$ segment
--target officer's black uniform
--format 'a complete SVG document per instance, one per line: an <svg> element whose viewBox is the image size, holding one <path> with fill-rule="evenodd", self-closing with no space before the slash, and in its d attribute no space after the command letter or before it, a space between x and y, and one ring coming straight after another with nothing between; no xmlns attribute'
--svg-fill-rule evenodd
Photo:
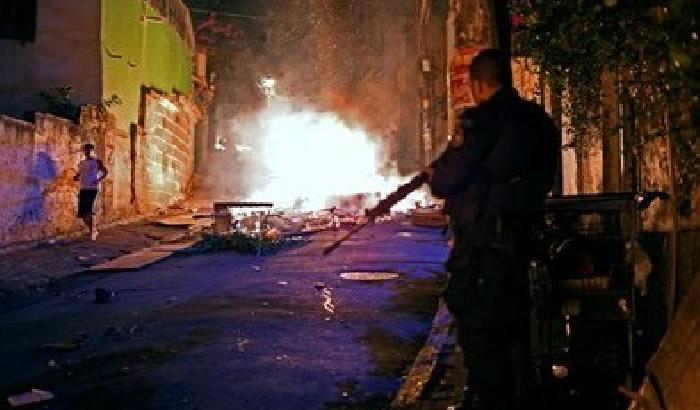
<svg viewBox="0 0 700 410"><path fill-rule="evenodd" d="M433 194L449 200L455 243L447 263L451 277L444 294L446 303L457 320L460 343L465 354L465 364L469 370L470 385L478 392L484 409L513 410L523 408L529 379L529 304L527 266L529 235L538 210L543 206L546 195L552 188L559 147L557 130L549 116L536 104L522 100L513 89L500 89L489 99L463 117L464 143L459 147L449 149L431 165L434 170L430 183Z"/></svg>

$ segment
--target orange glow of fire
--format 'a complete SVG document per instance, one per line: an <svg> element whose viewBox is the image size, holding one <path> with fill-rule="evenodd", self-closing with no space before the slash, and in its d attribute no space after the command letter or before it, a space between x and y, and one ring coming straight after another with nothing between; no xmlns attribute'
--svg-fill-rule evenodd
<svg viewBox="0 0 700 410"><path fill-rule="evenodd" d="M357 125L348 125L334 113L322 113L309 110L295 111L283 104L269 106L258 117L260 129L256 144L258 160L262 162L266 176L265 181L257 186L248 199L273 201L277 207L284 208L301 205L303 210L317 210L329 206L329 198L361 193L386 195L406 180L394 170L387 175L380 172L385 157L379 139ZM425 192L416 192L394 208L398 210L409 209L416 201L425 202Z"/></svg>

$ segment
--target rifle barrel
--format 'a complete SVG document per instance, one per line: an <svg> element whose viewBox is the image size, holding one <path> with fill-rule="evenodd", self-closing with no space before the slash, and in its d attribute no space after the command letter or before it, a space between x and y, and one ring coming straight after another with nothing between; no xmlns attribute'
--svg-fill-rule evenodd
<svg viewBox="0 0 700 410"><path fill-rule="evenodd" d="M419 188L423 183L427 181L427 174L421 173L412 178L409 182L400 186L393 192L379 202L374 208L365 211L365 213L368 218L366 222L356 226L332 244L323 250L323 255L326 256L338 248L340 245L369 224L374 222L377 217L389 213L391 207L406 197L412 192Z"/></svg>

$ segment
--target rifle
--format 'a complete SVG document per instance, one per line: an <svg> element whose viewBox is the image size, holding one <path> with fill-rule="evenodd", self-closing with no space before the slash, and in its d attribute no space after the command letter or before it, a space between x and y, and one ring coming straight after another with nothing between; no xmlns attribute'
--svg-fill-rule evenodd
<svg viewBox="0 0 700 410"><path fill-rule="evenodd" d="M412 192L421 187L428 179L426 173L420 173L412 178L410 181L400 186L393 192L383 199L374 207L365 211L366 221L361 224L356 226L332 244L323 250L323 255L326 256L335 250L345 241L368 225L374 222L380 215L388 214L391 208L397 203L408 196Z"/></svg>

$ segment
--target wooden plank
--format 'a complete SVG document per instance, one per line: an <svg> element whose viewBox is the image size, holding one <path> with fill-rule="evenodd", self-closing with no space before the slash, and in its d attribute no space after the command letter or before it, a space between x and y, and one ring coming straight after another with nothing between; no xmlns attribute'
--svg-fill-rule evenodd
<svg viewBox="0 0 700 410"><path fill-rule="evenodd" d="M191 241L176 243L170 243L158 245L148 249L152 251L157 252L168 252L172 253L180 251L188 248L194 245L194 244L198 242L193 240Z"/></svg>
<svg viewBox="0 0 700 410"><path fill-rule="evenodd" d="M188 215L183 215L171 216L158 219L153 221L154 225L155 224L166 226L181 227L187 227L195 224L196 222L192 215L186 214Z"/></svg>
<svg viewBox="0 0 700 410"><path fill-rule="evenodd" d="M143 250L114 259L98 265L93 266L87 269L87 271L95 272L118 271L125 271L138 270L167 258L171 256L174 252L170 251L159 251L148 248Z"/></svg>

